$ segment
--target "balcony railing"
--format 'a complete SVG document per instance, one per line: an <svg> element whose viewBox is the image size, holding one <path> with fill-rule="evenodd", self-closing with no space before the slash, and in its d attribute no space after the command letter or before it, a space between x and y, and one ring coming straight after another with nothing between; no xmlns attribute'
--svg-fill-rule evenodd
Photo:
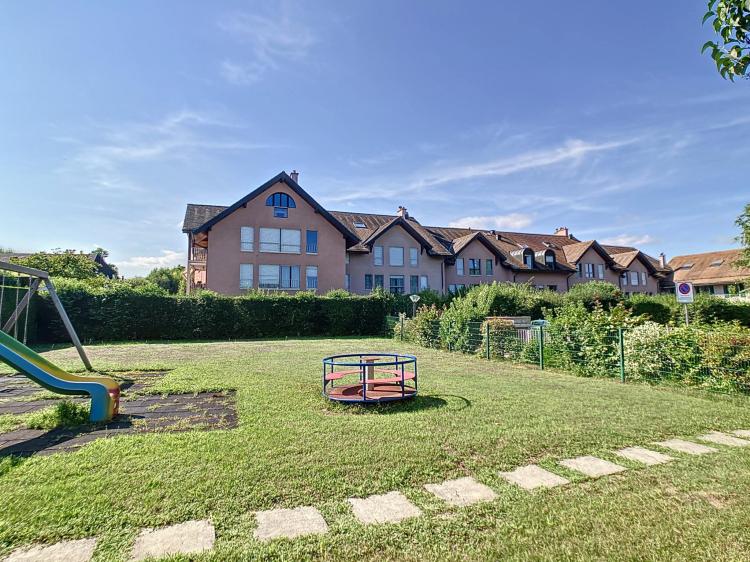
<svg viewBox="0 0 750 562"><path fill-rule="evenodd" d="M193 247L191 251L191 261L196 262L207 262L207 249L199 247Z"/></svg>

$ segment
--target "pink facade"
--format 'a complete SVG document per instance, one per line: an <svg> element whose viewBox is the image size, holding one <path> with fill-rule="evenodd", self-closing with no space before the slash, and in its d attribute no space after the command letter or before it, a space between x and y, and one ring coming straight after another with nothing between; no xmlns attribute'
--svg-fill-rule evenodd
<svg viewBox="0 0 750 562"><path fill-rule="evenodd" d="M496 254L491 251L478 240L473 240L456 253L456 262L445 266L446 288L450 290L457 288L466 287L477 284L497 282L513 282L513 274L510 269L501 265ZM479 260L480 272L477 276L470 268L471 260ZM488 274L487 267L488 260L492 262L492 272Z"/></svg>

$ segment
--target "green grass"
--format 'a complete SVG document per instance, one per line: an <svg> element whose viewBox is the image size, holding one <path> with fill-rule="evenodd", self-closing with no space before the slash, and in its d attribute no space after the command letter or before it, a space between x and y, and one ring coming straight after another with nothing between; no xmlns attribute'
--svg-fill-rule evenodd
<svg viewBox="0 0 750 562"><path fill-rule="evenodd" d="M58 403L49 407L28 415L22 422L28 429L40 429L49 430L57 428L73 427L87 424L89 419L89 407L66 400L63 400Z"/></svg>
<svg viewBox="0 0 750 562"><path fill-rule="evenodd" d="M233 430L126 436L96 441L76 452L0 463L0 557L25 544L97 536L100 540L94 560L123 560L139 529L210 517L218 531L215 550L190 559L205 561L320 558L370 560L405 559L569 560L573 559L652 560L739 560L750 552L750 450L722 448L720 453L698 457L678 456L678 462L646 469L621 461L633 470L595 481L575 477L573 486L530 494L505 483L495 473L533 462L570 476L554 464L557 459L592 453L611 459L612 449L673 437L691 437L710 430L750 429L750 399L745 396L722 396L523 369L468 356L418 348L387 340L340 339L221 343L129 344L87 347L96 368L111 372L170 369L152 392L188 392L236 388L240 427ZM327 403L320 395L320 358L328 354L359 351L398 350L416 352L420 362L420 397L411 402L379 408L356 408ZM254 510L311 505L320 508L331 528L328 535L262 543L253 539ZM396 525L361 526L352 517L345 498L386 492L400 489L423 510L425 516ZM470 474L498 491L497 501L466 508L450 508L425 492L422 485ZM47 357L67 368L81 368L73 348L50 351Z"/></svg>

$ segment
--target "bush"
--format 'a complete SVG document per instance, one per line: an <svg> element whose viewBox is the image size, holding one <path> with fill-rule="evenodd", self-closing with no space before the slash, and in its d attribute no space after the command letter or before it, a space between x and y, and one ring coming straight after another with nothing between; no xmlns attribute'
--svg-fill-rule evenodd
<svg viewBox="0 0 750 562"><path fill-rule="evenodd" d="M438 348L442 346L439 333L440 310L434 304L430 306L423 306L418 309L414 318L408 320L404 320L404 339L426 347ZM394 336L400 337L400 326L397 324L394 329Z"/></svg>
<svg viewBox="0 0 750 562"><path fill-rule="evenodd" d="M591 311L597 306L602 308L608 310L621 303L623 299L623 295L619 288L610 283L602 281L592 281L574 285L564 296L565 302L576 303L580 303L584 305L586 309Z"/></svg>
<svg viewBox="0 0 750 562"><path fill-rule="evenodd" d="M477 348L476 353L482 356L486 356L488 343L489 347L490 358L524 362L538 362L538 342L535 336L537 330L520 330L515 328L511 320L499 318L489 318L481 325L482 335L481 345ZM528 339L524 336L529 333Z"/></svg>
<svg viewBox="0 0 750 562"><path fill-rule="evenodd" d="M674 308L668 300L675 301L675 296L660 295L658 296L636 295L631 295L626 302L626 306L631 312L635 316L661 324L668 324L673 318L674 312Z"/></svg>
<svg viewBox="0 0 750 562"><path fill-rule="evenodd" d="M58 294L81 339L86 342L101 341L167 339L234 339L276 337L369 335L381 334L385 331L386 301L376 296L361 297L343 293L321 296L305 292L294 294L251 292L240 297L223 296L205 290L190 296L172 296L151 284L133 287L121 281L94 288L81 281L66 280L57 283ZM47 295L43 295L39 308L39 335L42 342L59 342L69 340L59 317Z"/></svg>

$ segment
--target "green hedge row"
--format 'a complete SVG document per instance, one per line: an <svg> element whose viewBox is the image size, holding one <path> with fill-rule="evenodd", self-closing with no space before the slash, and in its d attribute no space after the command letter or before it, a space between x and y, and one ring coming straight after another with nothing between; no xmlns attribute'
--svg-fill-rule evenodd
<svg viewBox="0 0 750 562"><path fill-rule="evenodd" d="M387 308L386 301L376 296L364 297L343 295L321 296L304 293L294 295L254 294L238 297L220 296L213 293L203 293L192 297L155 294L122 285L100 288L91 288L82 283L58 283L58 294L80 338L84 342L167 339L231 339L316 336L378 335L384 333ZM50 343L69 341L61 321L48 296L43 295L38 306L38 341Z"/></svg>

